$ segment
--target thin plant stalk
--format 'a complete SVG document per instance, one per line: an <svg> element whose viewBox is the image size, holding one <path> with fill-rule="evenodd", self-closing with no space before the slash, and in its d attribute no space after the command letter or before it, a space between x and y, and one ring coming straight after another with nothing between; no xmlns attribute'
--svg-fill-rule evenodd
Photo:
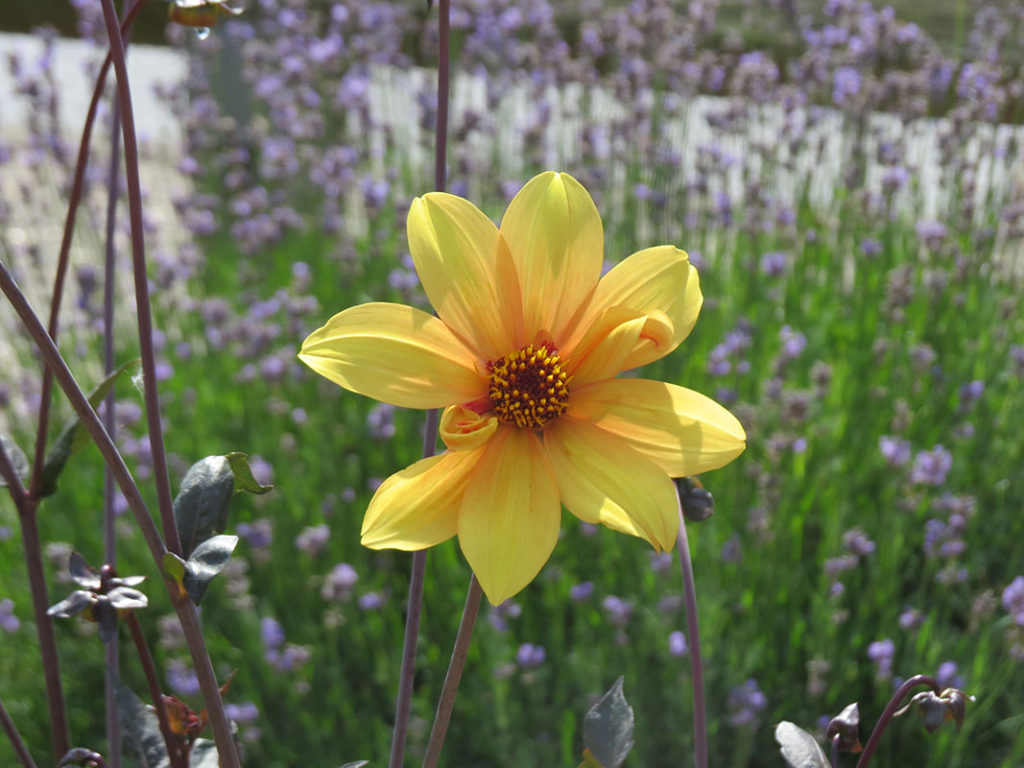
<svg viewBox="0 0 1024 768"><path fill-rule="evenodd" d="M54 341L58 338L60 309L70 258L70 250L77 213L82 197L92 131L108 73L112 63L112 55L108 52L100 68L85 118L76 161L55 274L48 325L48 334ZM30 488L32 498L38 498L41 492L42 476L52 397L53 373L44 365L42 377L40 406ZM121 35L126 36L143 4L141 0L130 9L121 27Z"/></svg>
<svg viewBox="0 0 1024 768"><path fill-rule="evenodd" d="M135 518L158 569L162 569L163 556L167 552L146 504L125 463L81 389L53 341L49 336L4 264L0 261L0 290L4 293L39 350L46 365L50 367L56 379L111 470ZM201 630L195 606L177 584L165 579L164 583L178 616L193 663L210 720L222 768L241 768L216 679Z"/></svg>
<svg viewBox="0 0 1024 768"><path fill-rule="evenodd" d="M703 668L700 646L696 591L685 521L680 504L679 511L680 525L677 537L677 546L684 589L684 597L686 609L686 629L691 671L694 713L693 717L695 744L695 768L708 768L708 760L706 702Z"/></svg>
<svg viewBox="0 0 1024 768"><path fill-rule="evenodd" d="M37 768L29 752L14 723L0 699L0 722L23 768Z"/></svg>
<svg viewBox="0 0 1024 768"><path fill-rule="evenodd" d="M115 244L120 164L120 120L117 94L113 99L109 166L107 184L107 200L104 268L103 337L104 372L108 375L114 370L114 303L116 248ZM111 768L121 768L121 732L116 699L116 688L119 681L119 639L116 633L105 646L105 694L107 739ZM116 565L117 548L114 507L114 480L110 468L104 466L104 562L112 566ZM114 391L112 387L104 401L104 427L113 440L116 436L115 403Z"/></svg>
<svg viewBox="0 0 1024 768"><path fill-rule="evenodd" d="M890 700L876 724L863 750L855 768L865 768L868 764L894 714L900 706L905 698L913 688L923 685L930 687L935 694L939 694L941 690L937 682L932 677L925 675L915 675L903 683L896 691Z"/></svg>
<svg viewBox="0 0 1024 768"><path fill-rule="evenodd" d="M423 763L423 768L436 768L438 763L454 705L457 691L465 664L472 635L482 596L482 590L474 574L471 580L450 663L445 679L434 720Z"/></svg>
<svg viewBox="0 0 1024 768"><path fill-rule="evenodd" d="M18 514L27 574L29 579L33 612L40 646L40 653L49 713L51 720L51 739L55 758L62 756L70 747L70 740L63 689L59 666L59 659L52 619L47 613L49 601L42 559L42 553L36 511L38 503L31 498L16 471L4 447L0 443L0 476L4 477Z"/></svg>
<svg viewBox="0 0 1024 768"><path fill-rule="evenodd" d="M396 704L395 723L388 768L402 768L406 746L414 679L416 647L422 610L422 601L427 553L424 549L413 553L398 694ZM437 192L446 190L447 145L450 81L450 0L440 0L438 9L439 17L439 52L437 98L437 115L435 135L435 170L434 185ZM424 429L423 459L435 455L440 410L433 409L427 412Z"/></svg>
<svg viewBox="0 0 1024 768"><path fill-rule="evenodd" d="M180 745L171 728L158 676L153 658L142 631L141 626L134 612L129 612L127 619L128 627L142 666L162 735L164 739L171 768L188 768L187 756L179 749Z"/></svg>
<svg viewBox="0 0 1024 768"><path fill-rule="evenodd" d="M158 506L166 546L169 551L180 556L182 551L174 515L156 380L152 318L146 269L141 185L139 173L139 161L131 94L125 58L124 42L121 36L113 0L101 0L102 8L116 77L118 100L122 130L126 177L139 340L142 365L147 424L153 464L153 475L156 487Z"/></svg>

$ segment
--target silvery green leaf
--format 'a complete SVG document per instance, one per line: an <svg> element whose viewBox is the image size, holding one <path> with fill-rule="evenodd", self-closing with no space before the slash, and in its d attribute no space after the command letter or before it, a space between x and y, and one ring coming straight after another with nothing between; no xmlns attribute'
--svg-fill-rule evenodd
<svg viewBox="0 0 1024 768"><path fill-rule="evenodd" d="M821 747L811 734L792 723L788 721L781 721L776 728L775 736L783 756L790 768L830 768L830 764Z"/></svg>
<svg viewBox="0 0 1024 768"><path fill-rule="evenodd" d="M599 763L605 768L619 768L634 745L634 711L627 703L623 693L624 678L620 677L611 688L586 714L583 726L583 738L585 746Z"/></svg>

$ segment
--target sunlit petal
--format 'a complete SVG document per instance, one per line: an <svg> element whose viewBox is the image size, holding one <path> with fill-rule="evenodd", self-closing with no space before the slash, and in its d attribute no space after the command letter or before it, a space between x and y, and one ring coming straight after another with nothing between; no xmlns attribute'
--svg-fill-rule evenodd
<svg viewBox="0 0 1024 768"><path fill-rule="evenodd" d="M661 312L669 322L651 325L638 341L635 349L625 363L625 368L635 368L661 358L675 349L689 334L696 322L703 300L697 273L686 253L672 246L658 246L634 253L614 267L602 278L584 315L574 332L569 348L578 342L591 324L609 307L621 306L642 314Z"/></svg>
<svg viewBox="0 0 1024 768"><path fill-rule="evenodd" d="M350 308L336 315L304 341L298 357L316 372L347 389L394 405L415 408L436 408L459 402L467 402L486 395L486 380L474 368L474 356L456 336L438 319L420 310L403 305L383 303L369 303Z"/></svg>
<svg viewBox="0 0 1024 768"><path fill-rule="evenodd" d="M486 444L495 434L499 425L498 419L492 414L481 414L462 405L456 405L446 408L440 419L439 433L447 448L454 450L469 450L479 448Z"/></svg>
<svg viewBox="0 0 1024 768"><path fill-rule="evenodd" d="M419 550L442 542L457 534L459 506L471 474L484 450L479 449L474 451L453 451L421 460L386 479L373 496L363 521L361 543L369 548L378 549L388 548L406 550Z"/></svg>
<svg viewBox="0 0 1024 768"><path fill-rule="evenodd" d="M669 383L640 379L615 379L574 390L568 413L572 417L590 422L608 432L615 434L633 448L653 460L671 477L689 476L722 467L744 451L746 436L742 425L728 410L704 395Z"/></svg>
<svg viewBox="0 0 1024 768"><path fill-rule="evenodd" d="M526 333L529 340L540 331L549 332L557 345L600 278L604 250L603 227L599 214L587 190L569 175L547 172L534 178L523 187L511 202L501 222L501 232L507 241L517 269L522 290Z"/></svg>
<svg viewBox="0 0 1024 768"><path fill-rule="evenodd" d="M431 193L413 201L408 215L407 228L411 255L427 296L439 317L484 359L493 359L513 348L522 333L520 292L517 275L506 245L494 223L470 202L454 195L442 193Z"/></svg>
<svg viewBox="0 0 1024 768"><path fill-rule="evenodd" d="M678 512L676 491L673 482L657 464L631 448L620 438L590 423L563 417L545 431L545 444L557 477L561 499L569 511L584 521L603 524L616 530L644 538L657 549L670 550L678 532Z"/></svg>
<svg viewBox="0 0 1024 768"><path fill-rule="evenodd" d="M575 388L593 382L615 377L621 370L634 349L647 321L647 317L625 307L615 306L607 309L591 323L587 333L573 351L568 367L568 372L571 376L571 386Z"/></svg>
<svg viewBox="0 0 1024 768"><path fill-rule="evenodd" d="M534 578L548 559L556 543L560 527L561 510L556 479L540 439L530 431L513 428L500 429L484 450L463 496L458 525L459 542L465 556L490 602L497 604L516 594Z"/></svg>

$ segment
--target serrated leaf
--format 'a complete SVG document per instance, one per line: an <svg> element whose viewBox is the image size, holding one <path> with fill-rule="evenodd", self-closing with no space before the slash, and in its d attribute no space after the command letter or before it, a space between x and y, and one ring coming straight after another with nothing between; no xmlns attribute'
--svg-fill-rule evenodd
<svg viewBox="0 0 1024 768"><path fill-rule="evenodd" d="M603 768L619 768L634 745L634 715L632 707L628 705L623 693L624 678L620 677L603 697L586 714L583 725L583 740L586 748Z"/></svg>
<svg viewBox="0 0 1024 768"><path fill-rule="evenodd" d="M22 480L23 484L27 481L30 471L28 459L20 447L5 435L0 434L0 444L10 460L16 475ZM0 487L6 487L6 480L0 475Z"/></svg>
<svg viewBox="0 0 1024 768"><path fill-rule="evenodd" d="M199 544L217 533L222 533L226 527L229 504L234 490L234 476L228 459L223 456L208 456L193 465L187 472L173 505L175 518L181 541L184 556L188 558Z"/></svg>
<svg viewBox="0 0 1024 768"><path fill-rule="evenodd" d="M225 456L229 463L235 479L235 494L243 491L259 495L267 493L273 489L274 485L262 485L255 479L248 461L247 454L239 452L231 452Z"/></svg>
<svg viewBox="0 0 1024 768"><path fill-rule="evenodd" d="M118 712L121 720L125 743L135 755L141 768L168 768L170 763L163 737L160 731L158 720L154 712L126 686L118 684L116 694Z"/></svg>
<svg viewBox="0 0 1024 768"><path fill-rule="evenodd" d="M215 576L221 572L228 562L239 540L236 535L218 535L205 540L196 547L189 559L185 564L185 572L182 584L193 601L198 605L208 586Z"/></svg>
<svg viewBox="0 0 1024 768"><path fill-rule="evenodd" d="M781 721L775 729L775 737L783 757L791 768L830 768L830 763L826 757L824 752L816 740L811 734L789 721Z"/></svg>
<svg viewBox="0 0 1024 768"><path fill-rule="evenodd" d="M53 494L57 488L57 481L68 459L89 441L88 431L81 427L81 421L76 414L65 426L51 446L44 460L41 478L41 496L45 497ZM112 372L89 394L88 401L93 409L97 409L118 379L127 372L138 366L140 359L134 359L127 362Z"/></svg>

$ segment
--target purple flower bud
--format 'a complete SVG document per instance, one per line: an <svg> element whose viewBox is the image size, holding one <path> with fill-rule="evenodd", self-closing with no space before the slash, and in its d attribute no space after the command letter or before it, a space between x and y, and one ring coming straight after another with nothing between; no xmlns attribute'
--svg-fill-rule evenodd
<svg viewBox="0 0 1024 768"><path fill-rule="evenodd" d="M576 602L581 602L586 600L594 593L594 583L587 581L572 586L569 591L570 599Z"/></svg>

